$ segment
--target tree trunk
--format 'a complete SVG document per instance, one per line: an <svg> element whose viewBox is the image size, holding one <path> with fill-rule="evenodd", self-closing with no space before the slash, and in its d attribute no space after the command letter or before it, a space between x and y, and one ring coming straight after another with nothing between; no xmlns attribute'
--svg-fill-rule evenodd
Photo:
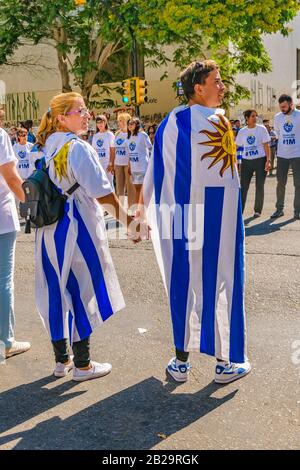
<svg viewBox="0 0 300 470"><path fill-rule="evenodd" d="M67 44L67 36L65 31L61 27L54 25L52 29L52 33L54 41L55 41L58 60L58 65L61 77L62 89L62 93L71 92L72 88L70 84L70 78L68 65L67 58L65 53L60 51L59 46Z"/></svg>
<svg viewBox="0 0 300 470"><path fill-rule="evenodd" d="M58 63L58 65L61 77L62 88L62 92L64 93L71 92L72 88L70 84L70 78L69 74L68 65L65 57L63 53L62 55L57 49Z"/></svg>

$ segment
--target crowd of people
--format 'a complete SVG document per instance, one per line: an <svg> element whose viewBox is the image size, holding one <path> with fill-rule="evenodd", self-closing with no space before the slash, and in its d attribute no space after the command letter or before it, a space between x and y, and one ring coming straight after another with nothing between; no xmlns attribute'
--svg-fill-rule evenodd
<svg viewBox="0 0 300 470"><path fill-rule="evenodd" d="M142 240L136 234L149 229L148 222L131 208L136 204L149 205L149 195L154 193L157 206L176 204L183 208L187 204L197 205L205 199L204 222L204 246L188 253L186 235L166 241L160 231L165 222L159 209L149 227L159 237L155 249L169 297L176 355L167 365L167 372L177 382L187 381L189 372L189 352L197 350L216 357L215 382L228 383L249 374L251 367L246 354L243 271L243 245L242 214L252 176L256 175L256 190L254 217L260 217L263 207L265 178L268 172L274 170L275 155L277 159L277 202L273 218L282 217L288 170L292 168L295 188L294 217L300 219L300 111L296 110L289 95L279 97L280 113L275 116L273 129L268 121L258 125L256 109L249 109L244 112L245 127L237 119L230 124L220 109L225 89L217 63L209 61L194 62L180 75L188 106L175 108L158 127L152 125L144 132L140 119L123 111L117 117L118 131L112 133L106 114L96 116L94 135L88 135L90 114L81 95L73 92L54 96L41 121L35 137L32 132L32 123L21 123L10 136L0 127L0 339L5 348L5 358L27 351L30 347L29 342L17 342L14 337L13 272L16 235L20 227L15 198L24 203L25 197L22 184L39 162L43 161L52 182L64 195L77 184L65 205L63 216L54 224L37 229L35 241L36 306L52 344L55 360L54 376L63 378L73 369L73 380L82 381L100 377L110 372L111 364L92 361L90 357L90 336L93 331L125 305L106 239L103 210L113 211L115 218L128 227L128 235L136 243ZM239 181L236 164L236 146L240 155L241 209ZM226 305L220 295L222 290L230 297ZM199 278L199 263L203 264L202 279ZM69 356L70 343L74 356ZM224 286L217 290L217 281ZM128 207L124 204L127 193ZM221 217L224 210L228 217Z"/></svg>

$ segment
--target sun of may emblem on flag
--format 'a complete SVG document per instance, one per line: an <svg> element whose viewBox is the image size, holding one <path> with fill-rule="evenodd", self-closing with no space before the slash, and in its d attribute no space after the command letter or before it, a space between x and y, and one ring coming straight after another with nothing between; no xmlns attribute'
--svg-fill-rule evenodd
<svg viewBox="0 0 300 470"><path fill-rule="evenodd" d="M230 124L222 115L218 114L219 122L213 122L210 118L209 121L216 130L216 132L205 130L198 132L201 134L205 134L210 140L204 142L200 142L198 144L213 147L209 152L204 154L201 158L201 160L208 158L214 158L208 168L210 168L220 162L224 163L223 164L220 170L220 176L222 177L225 171L229 168L231 168L232 178L234 175L234 168L236 160L236 147L233 133Z"/></svg>

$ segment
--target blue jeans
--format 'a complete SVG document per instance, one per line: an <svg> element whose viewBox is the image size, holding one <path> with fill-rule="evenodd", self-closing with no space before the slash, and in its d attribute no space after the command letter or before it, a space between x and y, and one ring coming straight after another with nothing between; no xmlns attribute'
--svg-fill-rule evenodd
<svg viewBox="0 0 300 470"><path fill-rule="evenodd" d="M14 340L14 327L15 323L14 310L14 284L13 280L14 270L15 246L17 231L4 234L0 234L0 340L4 343L6 348L10 348Z"/></svg>

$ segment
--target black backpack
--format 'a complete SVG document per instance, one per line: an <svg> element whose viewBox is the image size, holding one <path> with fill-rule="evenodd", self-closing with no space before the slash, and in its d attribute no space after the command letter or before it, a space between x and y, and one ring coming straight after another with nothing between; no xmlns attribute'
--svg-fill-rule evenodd
<svg viewBox="0 0 300 470"><path fill-rule="evenodd" d="M22 186L25 194L25 202L20 204L20 216L26 219L25 233L30 233L31 224L36 228L40 228L54 223L63 217L64 213L64 206L67 199L80 185L76 183L67 191L67 195L62 194L49 177L47 169L43 168L34 171L24 182Z"/></svg>

